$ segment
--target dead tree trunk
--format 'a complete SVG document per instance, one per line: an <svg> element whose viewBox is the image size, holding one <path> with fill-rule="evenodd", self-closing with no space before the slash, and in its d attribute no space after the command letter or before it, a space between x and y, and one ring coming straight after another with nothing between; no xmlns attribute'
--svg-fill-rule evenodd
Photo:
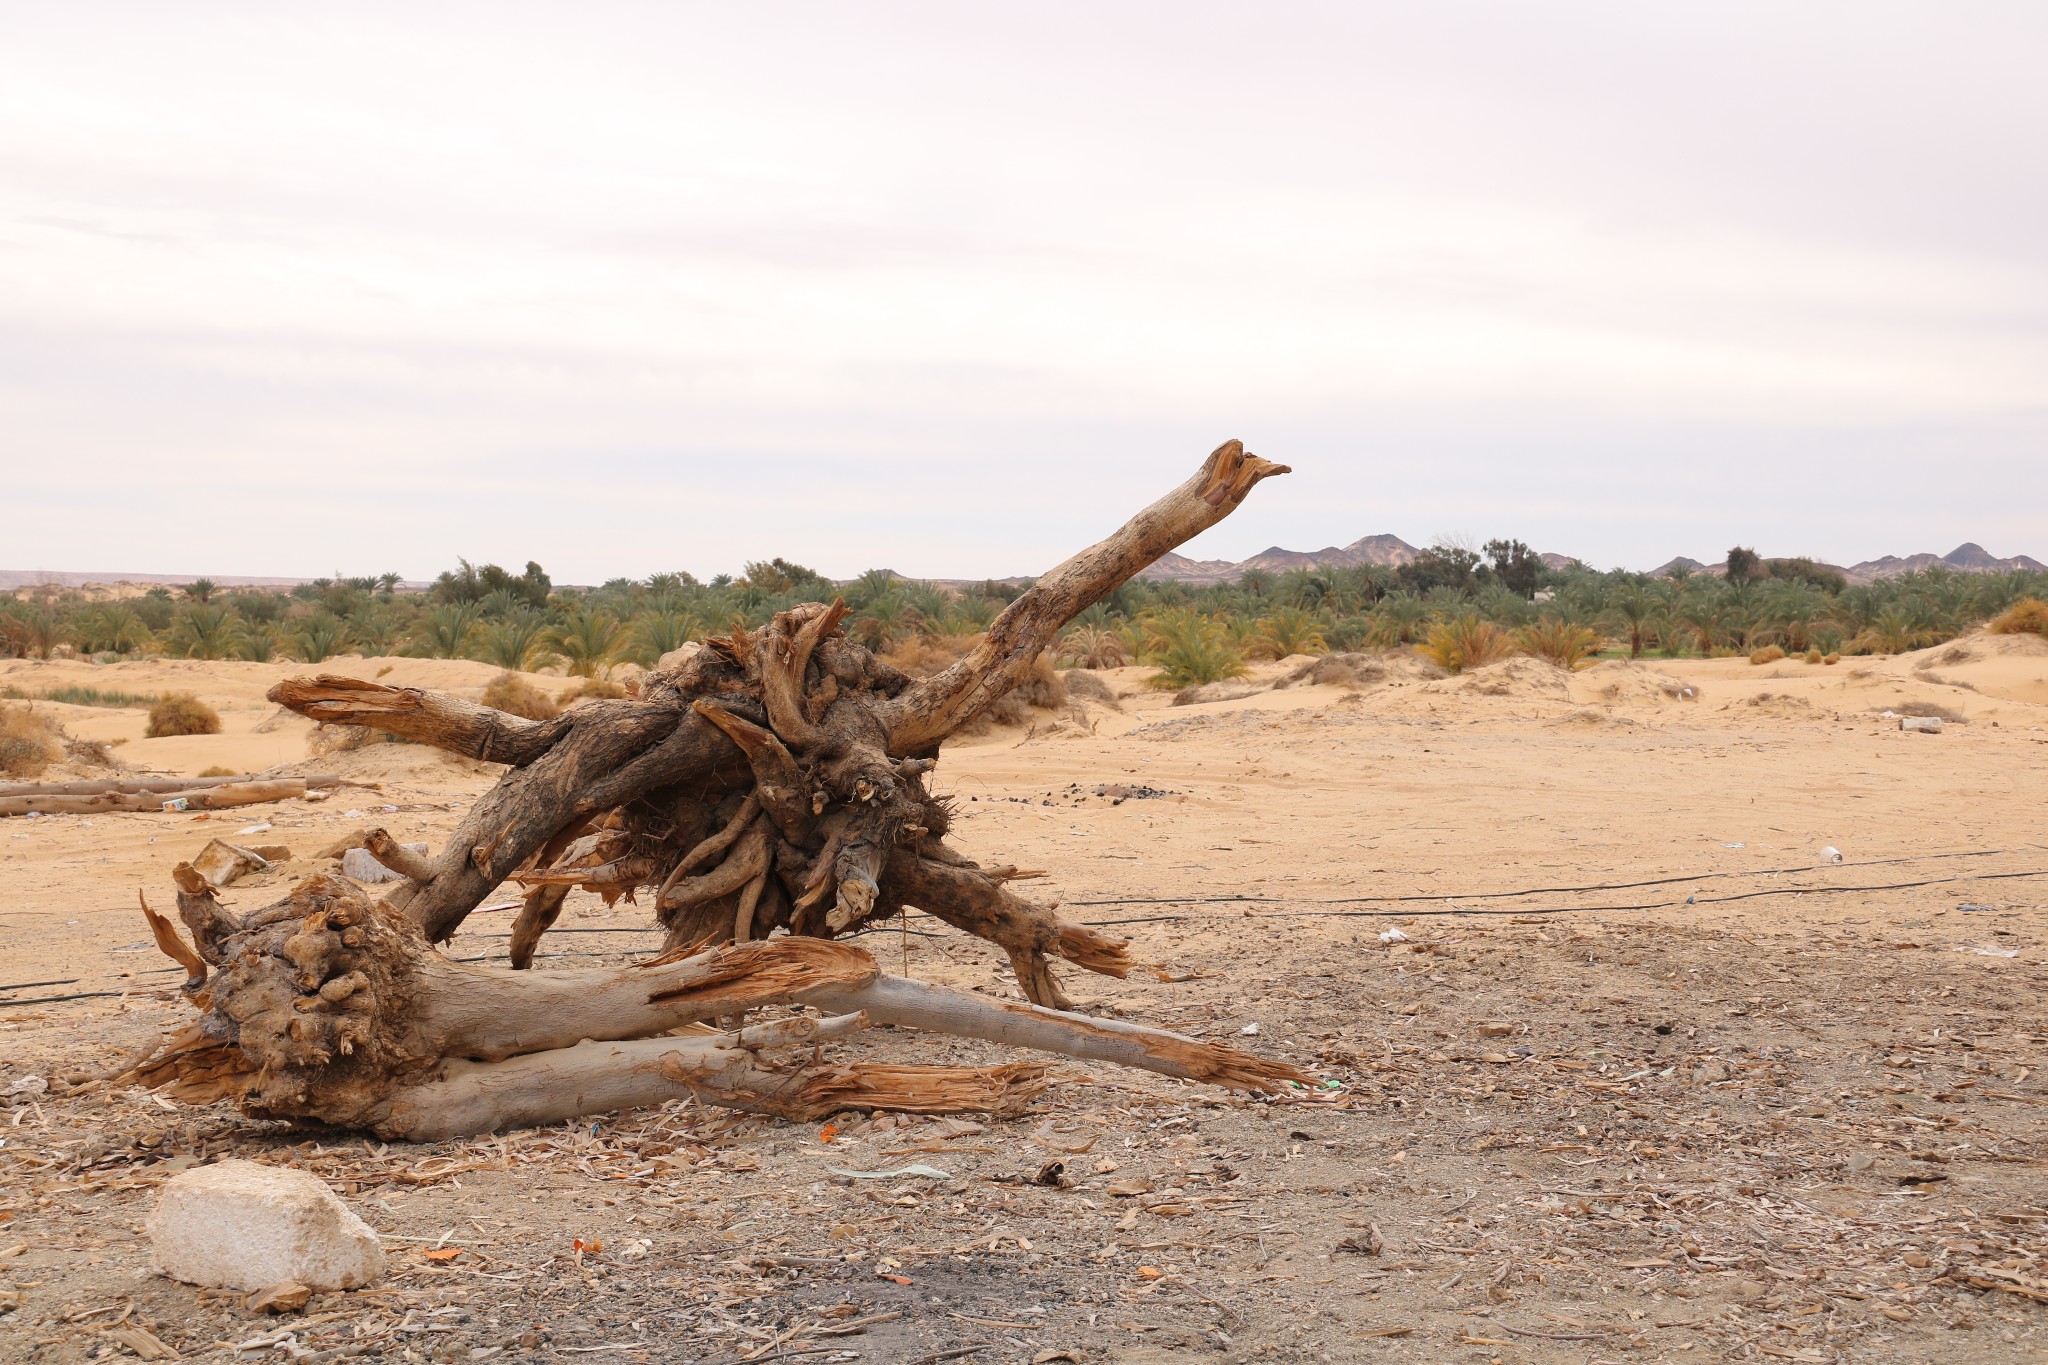
<svg viewBox="0 0 2048 1365"><path fill-rule="evenodd" d="M181 886L180 905L203 959L226 968L208 989L204 1036L169 1062L182 1094L234 1093L251 1107L419 1137L598 1110L680 1092L793 1114L836 1103L891 1107L890 1086L909 1085L927 1106L1001 1108L1031 1086L1035 1072L807 1076L792 1090L755 1062L749 1031L690 1040L646 1036L769 1001L813 1003L842 1017L817 1028L840 1033L919 1012L924 1026L1239 1084L1269 1084L1290 1073L1236 1053L1069 1015L1050 959L1119 977L1131 966L1124 942L1062 919L1005 888L1011 869L982 869L944 845L949 811L925 786L942 741L1017 684L1072 618L1166 552L1229 515L1260 479L1285 471L1229 441L1195 475L1101 542L1053 569L1006 609L967 658L929 679L911 680L843 634L844 605L808 604L664 657L635 700L593 702L541 723L427 692L329 676L280 683L270 699L319 722L370 726L510 768L434 858L412 856L387 837L373 853L407 878L375 912L319 881L244 922L230 922L201 888ZM564 989L564 973L474 973L429 951L507 879L528 891L512 940L515 966L524 966L571 886L649 902L666 935L664 956L642 968ZM1001 946L1034 1010L1024 1014L989 1001L878 979L864 953L814 944L912 905ZM703 999L649 985L711 969L738 974ZM458 998L474 1002L490 1022L482 1034L452 1028ZM832 973L859 959L858 987Z"/></svg>

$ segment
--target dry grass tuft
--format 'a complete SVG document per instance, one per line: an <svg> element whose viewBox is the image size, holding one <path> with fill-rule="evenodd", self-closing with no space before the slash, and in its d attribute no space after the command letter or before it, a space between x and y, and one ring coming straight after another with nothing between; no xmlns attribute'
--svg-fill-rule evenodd
<svg viewBox="0 0 2048 1365"><path fill-rule="evenodd" d="M557 694L556 701L565 707L584 700L599 699L621 699L630 695L629 689L623 684L608 677L591 676L579 680Z"/></svg>
<svg viewBox="0 0 2048 1365"><path fill-rule="evenodd" d="M1750 653L1749 660L1752 665L1763 665L1782 660L1787 657L1783 649L1775 645L1770 645Z"/></svg>
<svg viewBox="0 0 2048 1365"><path fill-rule="evenodd" d="M977 633L943 635L915 635L897 641L881 654L883 661L913 677L928 676L952 665L971 651L983 637Z"/></svg>
<svg viewBox="0 0 2048 1365"><path fill-rule="evenodd" d="M2048 603L2038 598L2027 598L2020 601L1989 623L1988 629L1994 633L2007 634L2031 633L2048 637Z"/></svg>
<svg viewBox="0 0 2048 1365"><path fill-rule="evenodd" d="M220 718L214 709L189 692L165 695L151 707L144 737L152 738L176 736L219 734L222 728Z"/></svg>
<svg viewBox="0 0 2048 1365"><path fill-rule="evenodd" d="M1822 658L1821 662L1827 666L1832 666L1839 663L1842 656L1838 653L1829 653Z"/></svg>
<svg viewBox="0 0 2048 1365"><path fill-rule="evenodd" d="M62 731L56 722L26 705L16 706L0 706L0 774L13 779L32 779L62 757Z"/></svg>
<svg viewBox="0 0 2048 1365"><path fill-rule="evenodd" d="M1960 712L1935 702L1923 700L1910 700L1892 704L1888 709L1901 716L1922 717L1934 717L1951 724L1968 724L1968 719Z"/></svg>
<svg viewBox="0 0 2048 1365"><path fill-rule="evenodd" d="M485 689L481 698L482 704L529 720L544 721L559 715L562 708L538 689L513 672L500 673Z"/></svg>
<svg viewBox="0 0 2048 1365"><path fill-rule="evenodd" d="M1055 710L1068 704L1068 691L1049 654L1041 654L1034 662L1031 671L1023 681L996 701L960 732L969 735L984 734L994 727L1022 725L1029 721L1034 708Z"/></svg>
<svg viewBox="0 0 2048 1365"><path fill-rule="evenodd" d="M1822 664L1826 661L1821 650L1816 647L1807 649L1803 657L1803 661L1810 665Z"/></svg>
<svg viewBox="0 0 2048 1365"><path fill-rule="evenodd" d="M320 724L306 737L309 756L321 758L360 749L380 738L378 733L367 726Z"/></svg>
<svg viewBox="0 0 2048 1365"><path fill-rule="evenodd" d="M213 765L204 769L196 775L200 778L230 777L239 775L236 769L219 765Z"/></svg>

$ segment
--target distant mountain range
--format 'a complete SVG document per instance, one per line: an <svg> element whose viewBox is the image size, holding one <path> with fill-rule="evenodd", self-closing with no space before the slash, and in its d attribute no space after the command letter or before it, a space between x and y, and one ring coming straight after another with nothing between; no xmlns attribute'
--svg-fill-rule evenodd
<svg viewBox="0 0 2048 1365"><path fill-rule="evenodd" d="M1364 565L1398 566L1414 560L1421 551L1393 534L1366 536L1348 545L1301 552L1275 546L1242 561L1196 560L1171 552L1139 574L1141 578L1209 585L1233 582L1252 569L1277 574L1291 570ZM1831 565L1853 583L1866 583L1938 565L1962 572L2040 571L2048 567L2026 554L2000 560L1975 543L1966 543L1945 555L1887 556L1848 567ZM1711 564L1680 556L1651 571L1660 577L1676 569L1713 575L1725 574L1725 565ZM1553 569L1579 562L1574 556L1543 552L1540 557Z"/></svg>
<svg viewBox="0 0 2048 1365"><path fill-rule="evenodd" d="M1297 551L1275 546L1242 561L1195 560L1171 551L1139 574L1139 578L1178 581L1200 586L1234 582L1251 569L1279 575L1290 570L1371 565L1398 566L1414 560L1422 551L1393 534L1369 535L1342 547L1331 546L1315 551ZM1887 556L1848 567L1829 565L1852 583L1867 583L1938 565L1962 572L2045 571L2048 566L2026 554L1999 559L1975 543L1965 543L1945 555ZM123 583L181 585L200 575L0 570L0 593L41 585L77 587ZM1678 570L1717 576L1725 573L1725 564L1707 564L1680 555L1650 572L1658 577ZM215 575L211 579L220 586L285 588L312 580ZM1544 552L1539 557L1553 569L1581 562L1570 556ZM423 591L433 585L409 580L400 585L400 591ZM959 584L984 581L944 579L940 583Z"/></svg>
<svg viewBox="0 0 2048 1365"><path fill-rule="evenodd" d="M1959 572L1984 572L2043 571L2048 569L2042 562L2024 554L2000 559L1973 542L1967 542L1945 555L1922 553L1902 557L1889 555L1850 566L1821 565L1841 573L1851 583L1864 584L1938 566ZM1720 576L1726 573L1726 564L1705 564L1681 555L1652 571L1653 576L1664 576L1679 568L1692 573Z"/></svg>

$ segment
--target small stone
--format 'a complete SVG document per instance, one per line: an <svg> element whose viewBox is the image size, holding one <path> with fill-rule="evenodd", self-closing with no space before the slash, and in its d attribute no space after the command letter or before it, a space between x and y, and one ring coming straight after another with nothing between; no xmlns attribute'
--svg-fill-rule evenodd
<svg viewBox="0 0 2048 1365"><path fill-rule="evenodd" d="M253 1312L282 1313L296 1311L305 1307L310 1300L313 1292L309 1286L296 1281L285 1281L258 1292L248 1299L246 1306Z"/></svg>
<svg viewBox="0 0 2048 1365"><path fill-rule="evenodd" d="M154 1269L168 1277L197 1285L258 1293L292 1280L311 1291L355 1288L374 1282L386 1269L378 1236L321 1181L305 1172L230 1159L183 1172L166 1183L145 1227L152 1244Z"/></svg>

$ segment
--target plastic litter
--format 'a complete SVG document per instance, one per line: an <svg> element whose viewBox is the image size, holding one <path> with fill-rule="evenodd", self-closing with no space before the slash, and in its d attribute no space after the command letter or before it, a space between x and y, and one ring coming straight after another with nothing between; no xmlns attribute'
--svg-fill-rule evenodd
<svg viewBox="0 0 2048 1365"><path fill-rule="evenodd" d="M270 822L264 821L237 830L237 835L246 835L267 832L273 827Z"/></svg>
<svg viewBox="0 0 2048 1365"><path fill-rule="evenodd" d="M1820 857L1822 861L1833 864L1840 864L1844 862L1844 856L1838 848L1831 845L1823 848L1820 852Z"/></svg>
<svg viewBox="0 0 2048 1365"><path fill-rule="evenodd" d="M1394 944L1408 941L1408 936L1398 928L1390 928L1378 934L1378 941L1383 944Z"/></svg>
<svg viewBox="0 0 2048 1365"><path fill-rule="evenodd" d="M881 1171L859 1171L836 1168L827 1168L829 1173L854 1179L885 1179L906 1176L917 1176L931 1179L952 1180L950 1173L927 1164L917 1163L894 1169Z"/></svg>
<svg viewBox="0 0 2048 1365"><path fill-rule="evenodd" d="M176 797L162 802L161 810L168 813L179 813L189 811L191 807L189 799L184 797Z"/></svg>
<svg viewBox="0 0 2048 1365"><path fill-rule="evenodd" d="M0 1093L0 1100L14 1101L28 1099L46 1094L49 1088L48 1083L44 1078L36 1075L25 1075L16 1080Z"/></svg>
<svg viewBox="0 0 2048 1365"><path fill-rule="evenodd" d="M1990 912L1997 909L1996 905L1986 904L1964 903L1957 906L1958 911L1964 913Z"/></svg>
<svg viewBox="0 0 2048 1365"><path fill-rule="evenodd" d="M1261 1031L1260 1025L1256 1022L1252 1022L1242 1027L1239 1031L1240 1035L1245 1036L1257 1036Z"/></svg>
<svg viewBox="0 0 2048 1365"><path fill-rule="evenodd" d="M1959 944L1955 946L1954 951L1999 958L2014 958L2018 956L2019 949L2001 949L1988 946Z"/></svg>

